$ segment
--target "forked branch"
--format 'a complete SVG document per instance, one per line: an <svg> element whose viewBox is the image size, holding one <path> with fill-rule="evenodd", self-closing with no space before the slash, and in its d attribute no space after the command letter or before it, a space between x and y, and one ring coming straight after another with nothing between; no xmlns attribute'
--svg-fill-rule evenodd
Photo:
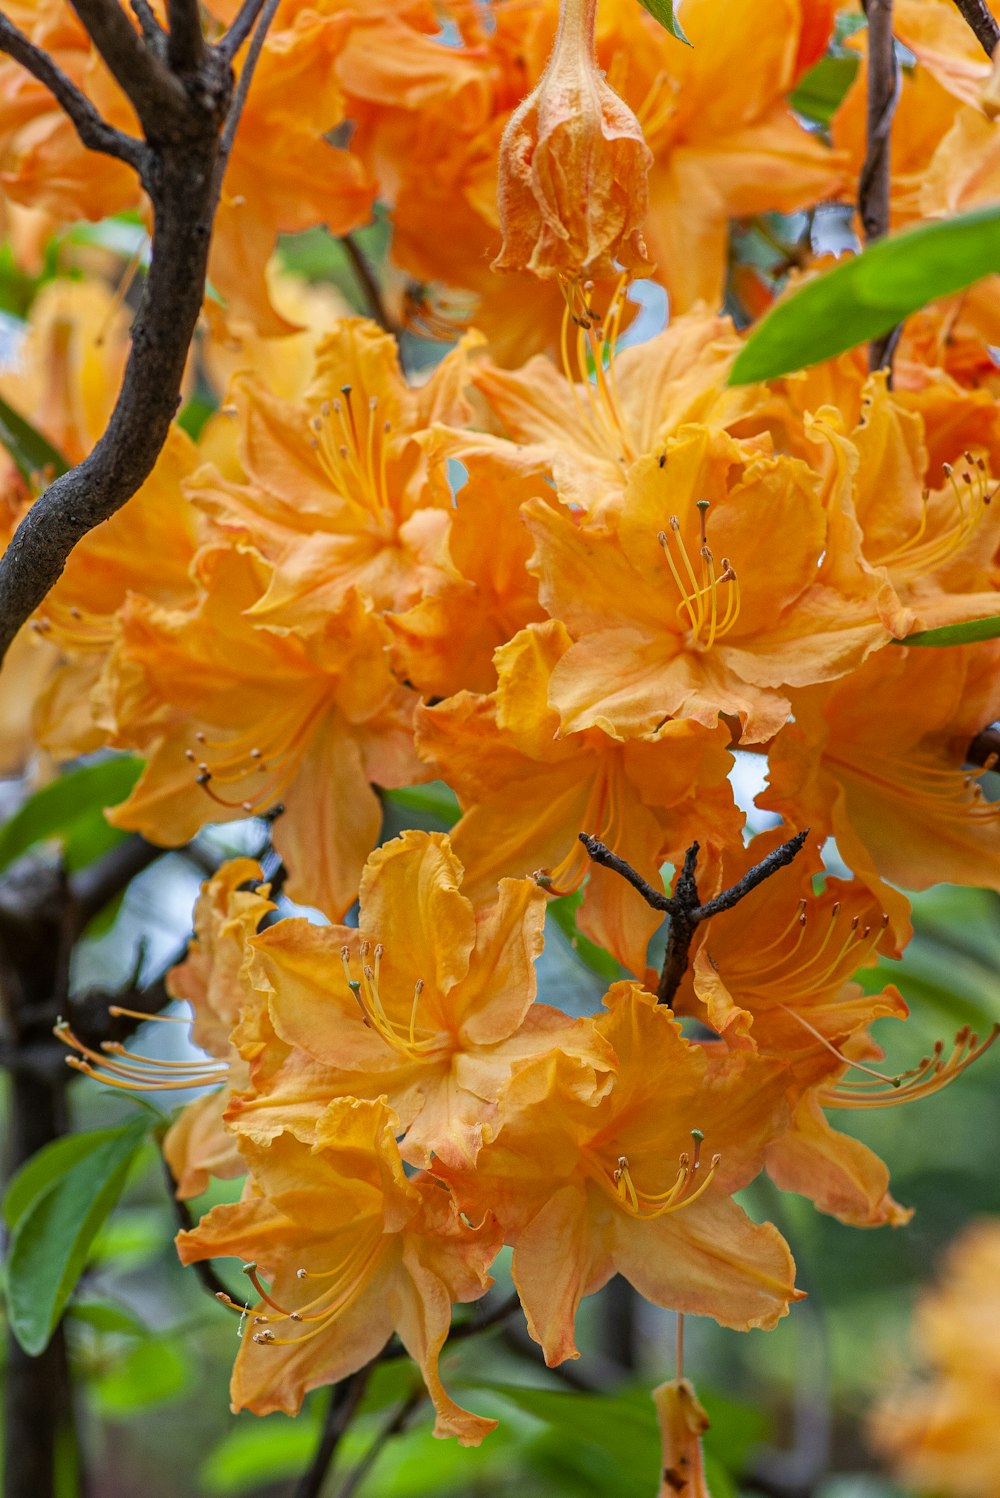
<svg viewBox="0 0 1000 1498"><path fill-rule="evenodd" d="M732 908L780 868L790 864L801 850L810 834L806 828L765 856L732 886L705 902L701 902L697 888L696 869L699 845L696 841L687 850L671 895L655 889L631 866L595 837L581 832L580 840L593 861L611 869L629 882L652 908L667 914L670 919L666 952L658 988L658 1003L671 1005L689 964L691 945L698 925L715 915Z"/></svg>

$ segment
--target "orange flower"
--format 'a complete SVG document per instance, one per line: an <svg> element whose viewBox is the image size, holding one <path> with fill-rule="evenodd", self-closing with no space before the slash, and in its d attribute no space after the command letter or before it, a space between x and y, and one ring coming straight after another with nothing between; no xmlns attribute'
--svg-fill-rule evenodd
<svg viewBox="0 0 1000 1498"><path fill-rule="evenodd" d="M864 386L859 423L846 438L839 413L825 406L806 427L816 441L829 443L841 475L834 479L831 524L854 534L860 528L863 565L883 581L879 603L882 619L897 638L916 630L993 615L997 605L996 553L1000 537L1000 506L992 504L995 487L989 462L980 453L957 447L974 422L994 446L998 432L995 411L971 402L967 393L938 386L934 394L897 401L880 373ZM928 436L936 441L935 464L928 450ZM940 462L943 450L952 461Z"/></svg>
<svg viewBox="0 0 1000 1498"><path fill-rule="evenodd" d="M354 19L351 11L299 4L290 15L285 5L280 13L283 25L270 28L253 80L227 167L213 231L208 277L238 315L250 317L262 334L288 333L293 326L273 307L263 271L281 233L294 233L324 223L334 235L344 234L369 220L375 189L357 156L330 144L326 137L344 120L344 102L337 76L337 63Z"/></svg>
<svg viewBox="0 0 1000 1498"><path fill-rule="evenodd" d="M804 850L793 865L779 870L731 910L704 924L690 979L674 1007L694 1015L723 1038L731 1049L751 1051L788 1064L789 1126L767 1147L766 1168L782 1189L802 1192L820 1209L856 1226L899 1225L910 1217L889 1195L887 1168L862 1142L831 1128L823 1106L847 1106L858 1081L871 1088L875 1078L848 1065L878 1059L881 1053L867 1035L871 1022L886 1015L904 1019L909 1010L893 984L878 993L866 995L851 975L874 962L879 948L890 945L883 916L865 886L828 879L821 894L813 894L813 880L823 867L817 857ZM754 838L746 849L730 854L723 866L722 883L731 885L785 834L783 830ZM902 1101L910 1094L888 1077L882 1090L886 1102Z"/></svg>
<svg viewBox="0 0 1000 1498"><path fill-rule="evenodd" d="M921 1384L899 1387L877 1407L870 1427L872 1442L907 1487L949 1498L994 1498L1000 1480L1000 1223L986 1217L969 1228L950 1248L937 1286L923 1296L916 1314L916 1341L921 1360L929 1365L929 1377Z"/></svg>
<svg viewBox="0 0 1000 1498"><path fill-rule="evenodd" d="M434 708L418 710L417 747L457 792L465 813L451 834L454 848L466 869L466 887L473 901L485 900L499 877L540 873L543 887L555 896L569 894L586 882L579 928L636 974L644 974L648 940L661 921L615 873L591 863L579 841L581 831L598 836L654 883L664 860L679 864L686 847L698 837L711 855L739 836L742 820L734 805L726 776L732 763L729 729L721 725L714 731L692 722L670 722L655 741L619 742L597 727L559 738L559 717L547 704L552 673L573 643L561 623L530 625L495 654L500 686L490 699L462 693Z"/></svg>
<svg viewBox="0 0 1000 1498"><path fill-rule="evenodd" d="M532 1337L541 1344L549 1366L578 1355L572 1331L579 1302L620 1272L650 1302L686 1313L710 1315L730 1328L772 1327L795 1298L794 1268L786 1245L773 1226L753 1224L731 1198L760 1168L765 1145L784 1122L782 1067L750 1056L713 1056L684 1038L670 1011L633 983L618 983L609 991L596 1030L612 1047L621 1067L613 1089L598 1099L580 1088L581 1063L557 1052L519 1070L507 1091L504 1130L481 1152L475 1173L456 1175L434 1166L452 1180L463 1208L473 1214L490 1204L514 1246L513 1273ZM702 1135L710 1165L700 1159Z"/></svg>
<svg viewBox="0 0 1000 1498"><path fill-rule="evenodd" d="M387 1095L407 1132L402 1150L410 1162L427 1165L432 1153L462 1168L474 1163L483 1142L497 1128L499 1098L515 1062L560 1045L589 1062L603 1079L609 1066L607 1050L586 1025L534 1001L534 962L541 950L545 896L530 880L502 880L492 906L477 908L461 891L462 869L445 836L411 831L373 852L360 885L360 928L316 928L301 920L283 921L253 941L252 984L268 998L271 1023L281 1039L332 1071L331 1088L360 1096ZM235 1103L231 1118L234 1128L260 1130L262 1119L279 1117L285 1101L271 1099L266 1089L261 1097Z"/></svg>
<svg viewBox="0 0 1000 1498"><path fill-rule="evenodd" d="M347 1098L332 1102L319 1119L311 1144L286 1131L266 1145L240 1140L254 1184L242 1202L215 1207L194 1230L177 1236L182 1263L226 1255L239 1257L259 1297L235 1363L231 1387L232 1407L263 1415L279 1409L294 1415L308 1390L338 1381L373 1359L395 1331L420 1368L437 1414L436 1436L457 1436L463 1445L477 1445L496 1423L458 1407L443 1390L437 1364L451 1324L451 1303L477 1300L491 1284L487 1271L500 1244L495 1225L488 1217L474 1229L457 1213L448 1192L423 1176L408 1181L394 1137L399 1122L385 1104Z"/></svg>
<svg viewBox="0 0 1000 1498"><path fill-rule="evenodd" d="M569 289L586 276L611 276L619 265L630 272L649 264L641 231L647 207L647 175L652 158L634 114L607 84L594 56L597 0L561 0L560 20L552 55L538 84L510 117L499 148L499 214L504 246L492 265L496 271L527 270L544 279L560 277Z"/></svg>
<svg viewBox="0 0 1000 1498"><path fill-rule="evenodd" d="M1000 713L997 685L998 646L992 642L948 650L946 667L940 651L916 648L887 649L839 683L792 694L794 718L770 749L769 790L757 799L762 806L781 812L792 828L810 825L814 837L835 836L841 857L889 913L894 934L900 943L909 937L908 903L893 885L920 890L940 881L1000 888L1000 812L983 797L976 775L962 769L970 739Z"/></svg>
<svg viewBox="0 0 1000 1498"><path fill-rule="evenodd" d="M466 380L468 341L439 364L423 387L409 388L400 373L397 342L368 321L346 318L317 345L314 378L301 401L279 401L251 373L236 376L231 394L240 420L241 459L249 482L236 485L205 469L188 492L222 529L251 543L276 565L267 590L251 611L254 621L305 630L321 628L329 612L340 607L349 588L356 588L378 608L405 608L415 603L430 580L439 576L452 502L443 461L429 463L422 440L433 421L463 424L471 414L462 393Z"/></svg>
<svg viewBox="0 0 1000 1498"><path fill-rule="evenodd" d="M271 571L258 555L241 548L207 548L198 557L196 577L203 591L195 609L165 610L133 595L121 612L120 637L101 688L115 745L137 748L148 757L145 772L131 797L114 811L112 820L167 846L188 841L206 821L233 820L282 802L285 810L275 826L274 840L290 871L289 894L340 918L355 898L364 858L378 835L382 810L370 782L389 787L411 783L422 774L412 746L411 714L417 698L388 671L383 627L354 591L309 637L256 625L248 615L267 587Z"/></svg>
<svg viewBox="0 0 1000 1498"><path fill-rule="evenodd" d="M553 672L550 700L559 711L564 733L597 726L620 738L657 733L668 717L689 718L713 728L722 714L740 718L744 743L765 740L779 729L790 712L782 688L835 677L853 668L889 636L875 616L872 589L830 538L819 481L803 462L782 456L769 457L706 428L691 426L665 444L660 455L641 458L631 466L623 501L605 511L603 526L577 525L545 504L527 504L524 512L537 543L533 566L539 574L541 600L552 615L563 620L576 641Z"/></svg>
<svg viewBox="0 0 1000 1498"><path fill-rule="evenodd" d="M428 447L428 462L433 465L438 454L457 454L469 477L455 496L441 572L427 579L425 595L411 608L385 617L394 639L393 656L399 674L429 698L448 697L465 689L488 693L496 684L494 653L514 637L522 626L544 619L536 579L526 570L533 544L520 519L520 507L526 500L550 492L544 479L511 471L507 451L495 451L489 440L471 433L437 434Z"/></svg>

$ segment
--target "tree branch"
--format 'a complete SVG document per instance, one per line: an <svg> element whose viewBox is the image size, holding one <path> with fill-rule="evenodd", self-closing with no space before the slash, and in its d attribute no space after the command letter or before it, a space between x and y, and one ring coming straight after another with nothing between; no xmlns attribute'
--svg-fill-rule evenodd
<svg viewBox="0 0 1000 1498"><path fill-rule="evenodd" d="M966 752L965 759L968 763L984 766L992 759L995 763L1000 754L1000 719L984 727L972 740Z"/></svg>
<svg viewBox="0 0 1000 1498"><path fill-rule="evenodd" d="M0 14L0 50L19 63L50 91L73 125L86 148L120 159L130 165L144 178L149 166L149 152L143 142L109 125L86 97L57 65L6 17Z"/></svg>
<svg viewBox="0 0 1000 1498"><path fill-rule="evenodd" d="M890 220L890 152L891 126L898 96L899 77L892 32L892 0L863 0L868 26L866 153L858 183L858 209L862 222L866 243L871 244L888 233ZM869 345L869 368L873 370L884 368L891 370L892 358L899 335L897 327Z"/></svg>
<svg viewBox="0 0 1000 1498"><path fill-rule="evenodd" d="M169 31L167 47L167 61L174 72L182 76L196 73L202 63L205 47L198 0L167 0Z"/></svg>
<svg viewBox="0 0 1000 1498"><path fill-rule="evenodd" d="M371 316L383 330L395 336L398 332L384 305L381 289L368 261L353 235L348 233L341 236L341 241L364 296Z"/></svg>
<svg viewBox="0 0 1000 1498"><path fill-rule="evenodd" d="M76 8L99 48L120 73L137 68L126 89L139 110L148 138L146 183L153 209L152 256L133 329L132 345L117 401L103 436L80 465L57 478L25 514L0 562L0 660L16 633L60 577L71 550L90 530L113 515L141 487L153 469L174 418L190 343L201 310L212 222L216 204L220 135L232 96L232 71L212 49L206 49L197 87L187 90L154 58L118 4L102 0L75 0Z"/></svg>
<svg viewBox="0 0 1000 1498"><path fill-rule="evenodd" d="M403 1431L411 1415L427 1397L426 1389L422 1387L415 1389L382 1427L372 1442L368 1450L348 1476L338 1492L337 1498L354 1498L365 1478L374 1465L385 1446L393 1436Z"/></svg>
<svg viewBox="0 0 1000 1498"><path fill-rule="evenodd" d="M631 865L614 853L602 842L594 836L581 832L579 838L592 861L609 868L630 883L651 907L662 912L670 913L675 909L674 902L662 891L658 891L645 880Z"/></svg>
<svg viewBox="0 0 1000 1498"><path fill-rule="evenodd" d="M218 50L231 62L253 28L266 0L244 0L244 4L224 36L218 44Z"/></svg>
<svg viewBox="0 0 1000 1498"><path fill-rule="evenodd" d="M984 0L955 0L955 4L973 32L986 54L991 59L996 48L1000 41L1000 27Z"/></svg>
<svg viewBox="0 0 1000 1498"><path fill-rule="evenodd" d="M373 1360L335 1386L326 1414L319 1444L309 1468L294 1490L293 1498L318 1498L337 1449L361 1402L377 1360Z"/></svg>
<svg viewBox="0 0 1000 1498"><path fill-rule="evenodd" d="M135 109L148 141L161 141L182 135L190 126L190 101L178 78L173 75L146 44L115 0L69 0L109 70Z"/></svg>
<svg viewBox="0 0 1000 1498"><path fill-rule="evenodd" d="M133 878L162 856L165 850L150 843L137 834L125 840L99 860L83 869L72 879L70 887L81 929L113 899L123 891Z"/></svg>
<svg viewBox="0 0 1000 1498"><path fill-rule="evenodd" d="M255 31L231 101L223 129L216 168L215 193L217 201L226 167L255 70L266 39L266 35L280 4L280 0L264 0L258 25Z"/></svg>
<svg viewBox="0 0 1000 1498"><path fill-rule="evenodd" d="M196 1260L191 1266L204 1289L216 1300L225 1297L227 1301L236 1298L216 1273L211 1260ZM189 1231L195 1226L194 1219L186 1201L178 1197L176 1193L177 1182L165 1157L163 1157L163 1166L168 1185L176 1220L181 1231Z"/></svg>
<svg viewBox="0 0 1000 1498"><path fill-rule="evenodd" d="M651 907L670 916L667 945L658 988L658 1003L671 1005L689 964L691 944L697 927L701 922L733 907L780 868L792 862L810 835L806 828L764 857L732 886L702 904L697 889L696 868L699 845L696 841L686 851L682 867L675 880L671 897L656 890L626 862L597 839L581 832L580 839L593 861L610 868L630 883Z"/></svg>

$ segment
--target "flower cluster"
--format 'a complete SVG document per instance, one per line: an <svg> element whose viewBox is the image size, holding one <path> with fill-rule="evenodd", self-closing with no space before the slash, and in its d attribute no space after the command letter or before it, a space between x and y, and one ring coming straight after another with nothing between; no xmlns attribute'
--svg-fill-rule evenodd
<svg viewBox="0 0 1000 1498"><path fill-rule="evenodd" d="M1000 713L1000 640L935 651L904 643L914 632L996 615L1000 588L1000 425L984 331L960 368L924 333L908 337L895 384L856 354L769 384L735 389L726 383L742 339L719 305L731 218L814 205L850 181L852 93L833 122L834 149L803 128L788 94L828 45L832 0L784 0L762 34L754 7L686 0L690 51L634 4L450 7L455 46L422 4L287 5L270 33L230 167L210 273L225 301L208 311L197 376L226 387L222 405L195 440L177 428L139 495L81 547L11 656L3 687L31 707L35 740L56 759L126 749L145 761L131 796L109 814L114 825L180 847L207 824L271 815L286 894L319 917L286 916L251 859L226 864L204 885L188 959L170 974L170 993L192 1006L192 1039L208 1055L169 1071L118 1044L94 1049L61 1029L78 1069L129 1089L208 1087L173 1123L164 1148L181 1196L197 1195L212 1176L247 1177L241 1201L216 1207L179 1237L183 1261L238 1256L252 1292L231 1388L235 1407L294 1412L309 1389L335 1381L374 1358L394 1333L421 1367L438 1430L474 1445L493 1422L463 1409L444 1391L438 1366L455 1304L478 1300L504 1244L530 1333L551 1366L574 1356L581 1301L620 1273L653 1303L739 1329L771 1327L799 1296L788 1246L772 1225L755 1223L734 1199L760 1173L858 1227L904 1223L876 1154L829 1116L918 1100L956 1078L994 1038L962 1032L898 1076L882 1069L871 1026L907 1005L891 983L869 992L857 971L899 955L911 935L907 892L941 880L1000 889L1000 809L980 784L996 758L970 765L970 743ZM366 218L376 189L391 209L396 264L421 282L457 290L479 331L467 331L422 381L406 377L395 337L263 272L278 234L321 221L343 232ZM67 456L88 451L100 430L125 345L119 307L95 284L64 285L38 297L17 383ZM10 214L27 202L49 225L136 205L115 172L99 181L44 97L0 105L0 161ZM598 1014L570 1017L537 993L547 909L573 896L577 930L621 969ZM960 25L949 4L899 0L900 32L919 62L904 88L942 90L967 130L973 82L921 27ZM454 788L461 812L450 833L409 831L380 845L385 793L436 778ZM24 24L59 43L67 72L117 99L74 20L36 4ZM652 261L672 301L669 326L643 342L628 335L630 269ZM657 1401L676 1469L694 1472L703 1411L676 1380ZM689 964L668 984L658 971L662 909L690 919ZM732 788L737 755L783 827L750 834ZM12 470L6 487L9 532L32 486ZM521 297L488 266L537 272ZM4 739L9 762L26 752L23 711ZM790 832L805 846L757 877ZM642 898L672 876L674 906ZM0 99L24 81L0 63ZM445 332L469 318L421 312Z"/></svg>

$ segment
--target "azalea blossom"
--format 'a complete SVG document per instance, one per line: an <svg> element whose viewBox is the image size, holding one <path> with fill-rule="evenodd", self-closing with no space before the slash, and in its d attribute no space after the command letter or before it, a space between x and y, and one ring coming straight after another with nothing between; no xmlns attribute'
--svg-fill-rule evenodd
<svg viewBox="0 0 1000 1498"><path fill-rule="evenodd" d="M491 903L477 906L462 892L462 867L445 836L411 831L371 854L361 882L359 928L318 928L301 919L281 922L252 941L251 983L267 997L270 1022L279 1038L326 1069L326 1085L346 1095L388 1098L406 1134L401 1147L407 1161L426 1166L433 1155L464 1168L474 1165L481 1147L500 1127L502 1095L513 1071L527 1058L564 1050L590 1071L592 1092L608 1086L612 1052L590 1026L536 1001L534 962L541 950L545 895L531 879L502 879ZM234 1129L255 1132L276 1128L295 1093L294 1078L277 1096L265 1084L256 1096L234 1099L229 1118Z"/></svg>
<svg viewBox="0 0 1000 1498"><path fill-rule="evenodd" d="M772 1327L798 1296L788 1246L772 1226L754 1224L730 1197L759 1171L767 1142L784 1125L783 1066L751 1056L716 1056L684 1038L670 1011L634 983L614 984L595 1028L618 1058L617 1080L603 1096L581 1091L581 1062L557 1053L521 1068L507 1089L504 1130L481 1151L475 1173L435 1168L452 1182L464 1209L475 1214L490 1205L514 1246L513 1274L532 1336L542 1347L549 1366L578 1355L573 1329L579 1303L619 1272L649 1301L681 1312L709 1315L731 1328Z"/></svg>
<svg viewBox="0 0 1000 1498"><path fill-rule="evenodd" d="M306 1143L287 1130L264 1146L240 1139L252 1181L241 1203L214 1207L195 1229L177 1238L182 1263L226 1255L239 1257L258 1297L240 1346L231 1383L232 1409L295 1414L309 1389L339 1381L375 1357L395 1331L420 1368L437 1414L435 1434L456 1436L465 1445L477 1445L497 1422L463 1410L444 1391L437 1364L450 1327L452 1303L477 1300L491 1284L487 1270L500 1244L496 1226L488 1216L473 1228L459 1215L446 1189L425 1177L407 1179L394 1138L399 1123L385 1102L347 1098L331 1102L318 1120L312 1142Z"/></svg>

